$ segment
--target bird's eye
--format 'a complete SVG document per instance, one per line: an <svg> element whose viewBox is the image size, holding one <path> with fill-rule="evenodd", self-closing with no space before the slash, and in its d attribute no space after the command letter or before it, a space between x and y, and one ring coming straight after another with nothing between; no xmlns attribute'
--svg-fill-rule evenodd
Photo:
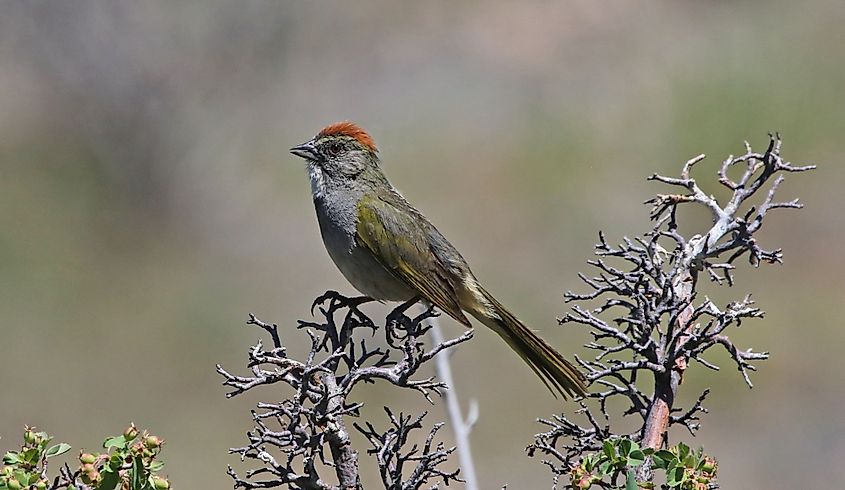
<svg viewBox="0 0 845 490"><path fill-rule="evenodd" d="M332 142L328 147L328 151L329 155L333 157L337 156L341 153L343 149L343 145L339 142Z"/></svg>

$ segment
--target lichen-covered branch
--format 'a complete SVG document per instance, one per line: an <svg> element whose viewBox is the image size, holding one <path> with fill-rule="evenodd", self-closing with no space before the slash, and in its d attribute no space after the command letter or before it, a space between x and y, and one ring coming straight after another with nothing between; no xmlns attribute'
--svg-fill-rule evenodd
<svg viewBox="0 0 845 490"><path fill-rule="evenodd" d="M362 488L358 470L358 452L351 446L345 418L358 416L363 403L351 399L355 385L383 380L398 387L418 391L429 401L446 387L432 376L418 376L422 367L440 352L470 339L474 331L468 330L456 338L427 346L424 340L430 326L425 322L436 314L429 308L413 318L404 314L415 302L407 302L391 312L383 326L378 326L358 308L370 298L347 298L330 290L311 305L323 318L320 322L300 321L298 327L309 335L311 347L304 361L291 358L282 343L277 325L266 323L251 315L247 323L263 329L270 337L272 345L267 349L260 339L249 351L249 375L241 376L230 373L218 365L217 370L231 390L226 397L236 396L261 386L283 384L292 389L291 396L278 403L259 403L253 414L255 426L247 435L249 444L229 451L257 464L242 477L229 467L236 488L249 489L281 487L315 490L354 489ZM433 440L440 425L431 429L425 447L405 447L410 432L422 428L422 417L396 416L386 408L391 427L379 433L370 422L354 425L374 446L368 453L376 455L385 489L418 489L427 482L458 480L458 470L448 471L440 468L452 450ZM324 467L334 468L334 478L319 474Z"/></svg>
<svg viewBox="0 0 845 490"><path fill-rule="evenodd" d="M558 322L586 326L593 340L586 346L597 354L591 359L578 359L594 389L579 411L588 422L583 426L564 414L542 421L550 430L538 435L528 451L544 454L557 479L571 469L582 455L598 450L606 438L623 437L639 442L643 448L656 449L666 446L669 426L680 425L695 433L708 390L701 394L690 408L682 409L676 402L677 391L690 360L710 369L720 369L704 356L714 347L724 347L749 388L752 384L748 372L755 370L754 362L768 359L768 353L738 348L728 336L729 329L745 320L764 316L748 295L721 307L697 292L701 273L716 284L733 285L737 261L745 256L754 268L763 263L781 263L782 250L762 248L755 237L769 213L777 209L803 207L797 200L780 201L775 196L787 173L810 171L815 166L797 166L781 158L781 139L773 135L765 152L754 152L747 142L743 155L727 157L716 171L719 183L730 191L728 199L719 200L704 191L692 174L705 158L702 154L684 163L679 178L653 174L649 179L678 189L675 193L658 194L648 201L653 227L640 237L622 239L622 243L612 246L601 232L593 260L587 262L595 269L595 275L578 274L589 290L581 294L568 292L565 299L576 304ZM700 206L709 211L713 222L697 234L685 235L679 231L679 214L685 206ZM611 428L608 406L612 398L625 401L622 415L639 417L640 422L633 431L619 432ZM638 480L653 478L648 461L639 468ZM645 391L642 376L653 379L654 389Z"/></svg>

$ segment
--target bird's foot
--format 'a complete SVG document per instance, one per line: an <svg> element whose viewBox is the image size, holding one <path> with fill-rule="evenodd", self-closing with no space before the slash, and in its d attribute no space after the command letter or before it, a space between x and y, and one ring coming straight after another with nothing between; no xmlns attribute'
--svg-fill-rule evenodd
<svg viewBox="0 0 845 490"><path fill-rule="evenodd" d="M414 326L414 322L405 312L419 301L419 297L414 297L398 306L389 313L386 318L386 335L388 343L392 346L396 347L395 342L407 339L411 332Z"/></svg>
<svg viewBox="0 0 845 490"><path fill-rule="evenodd" d="M312 304L310 309L312 316L314 313L314 309L319 305L329 302L328 309L325 311L333 311L344 307L352 309L355 309L362 304L373 301L375 300L367 296L346 297L334 290L328 290L323 294L316 298Z"/></svg>

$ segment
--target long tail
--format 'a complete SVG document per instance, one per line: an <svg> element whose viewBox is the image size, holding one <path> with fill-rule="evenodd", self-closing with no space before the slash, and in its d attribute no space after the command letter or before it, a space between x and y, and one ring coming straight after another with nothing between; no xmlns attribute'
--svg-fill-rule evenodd
<svg viewBox="0 0 845 490"><path fill-rule="evenodd" d="M580 372L555 349L521 322L490 294L485 289L478 287L490 308L471 309L469 312L484 324L499 334L505 341L531 368L538 375L549 390L556 396L557 391L564 399L568 396L584 396L587 392L586 380Z"/></svg>

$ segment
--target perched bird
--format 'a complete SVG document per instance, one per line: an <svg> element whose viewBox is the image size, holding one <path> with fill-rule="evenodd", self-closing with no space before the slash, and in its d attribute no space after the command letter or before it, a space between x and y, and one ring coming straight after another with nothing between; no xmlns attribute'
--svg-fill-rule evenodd
<svg viewBox="0 0 845 490"><path fill-rule="evenodd" d="M346 279L361 293L374 299L388 301L408 301L417 297L428 301L465 326L472 325L464 313L468 313L498 334L534 371L554 394L556 389L563 397L585 395L586 387L584 376L556 350L526 326L480 285L462 256L431 223L394 188L381 170L377 149L370 135L354 123L340 122L329 125L310 140L291 149L293 154L306 160L320 230L327 251Z"/></svg>

